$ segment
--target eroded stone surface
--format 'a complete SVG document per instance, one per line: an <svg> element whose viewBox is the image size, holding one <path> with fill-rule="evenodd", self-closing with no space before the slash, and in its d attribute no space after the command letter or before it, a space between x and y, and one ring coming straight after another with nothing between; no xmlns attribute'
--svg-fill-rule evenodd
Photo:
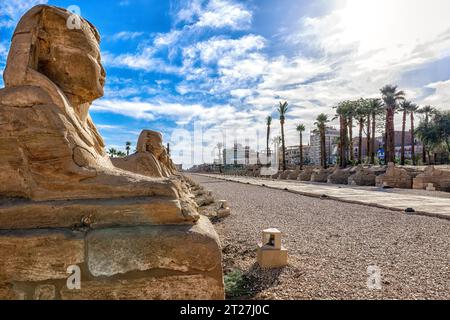
<svg viewBox="0 0 450 320"><path fill-rule="evenodd" d="M195 226L155 226L124 228L116 228L97 230L90 232L87 238L87 245L88 267L93 276L112 276L118 274L122 274L132 271L141 271L153 269L164 269L183 272L194 271L211 271L219 267L221 263L221 256L219 240L208 218L202 217Z"/></svg>
<svg viewBox="0 0 450 320"><path fill-rule="evenodd" d="M438 169L432 166L426 168L424 173L420 174L413 179L413 189L427 189L429 183L431 183L436 190L441 191L450 192L450 170Z"/></svg>
<svg viewBox="0 0 450 320"><path fill-rule="evenodd" d="M314 170L312 174L311 175L311 182L317 182L326 183L328 180L328 176L333 173L334 169L335 168L329 168L327 169L322 169Z"/></svg>
<svg viewBox="0 0 450 320"><path fill-rule="evenodd" d="M215 278L203 275L182 275L178 276L170 276L151 278L122 280L104 281L100 280L83 282L81 290L69 290L65 288L60 291L62 300L211 300L224 299L223 287L223 283Z"/></svg>
<svg viewBox="0 0 450 320"><path fill-rule="evenodd" d="M389 163L385 174L376 177L376 186L381 187L388 186L394 188L399 188L412 189L412 177L405 169L396 167L393 163Z"/></svg>
<svg viewBox="0 0 450 320"><path fill-rule="evenodd" d="M80 264L84 262L84 256L85 250L83 233L61 230L35 230L33 231L0 231L0 268L0 283L2 279L6 282L17 281L41 281L51 279L64 279L68 277L66 272L68 266Z"/></svg>

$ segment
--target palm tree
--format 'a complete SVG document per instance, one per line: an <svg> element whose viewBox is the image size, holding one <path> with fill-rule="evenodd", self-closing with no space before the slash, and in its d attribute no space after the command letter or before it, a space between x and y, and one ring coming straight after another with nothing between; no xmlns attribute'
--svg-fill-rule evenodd
<svg viewBox="0 0 450 320"><path fill-rule="evenodd" d="M403 101L405 98L405 92L397 90L397 86L393 85L387 85L380 89L386 110L386 150L385 152L386 162L395 162L395 134L394 117L395 111L398 105L399 101Z"/></svg>
<svg viewBox="0 0 450 320"><path fill-rule="evenodd" d="M339 156L340 168L344 168L348 165L349 153L348 149L349 145L348 140L348 120L349 116L348 116L351 105L350 100L341 102L335 107L336 111L336 115L334 119L339 118L340 127L339 148Z"/></svg>
<svg viewBox="0 0 450 320"><path fill-rule="evenodd" d="M315 124L320 134L320 139L321 159L321 165L325 170L327 167L326 144L325 138L326 124L327 123L329 122L328 117L326 114L322 113L317 117Z"/></svg>
<svg viewBox="0 0 450 320"><path fill-rule="evenodd" d="M285 138L284 131L285 117L288 110L288 104L285 100L285 102L279 102L278 113L279 111L280 119L281 130L282 146L282 160L283 162L282 166L284 172L286 170L285 151Z"/></svg>
<svg viewBox="0 0 450 320"><path fill-rule="evenodd" d="M269 144L270 134L271 125L272 121L272 117L270 116L269 115L266 119L267 131L266 144L266 148L267 164L269 164L270 152Z"/></svg>
<svg viewBox="0 0 450 320"><path fill-rule="evenodd" d="M425 119L424 120L427 125L429 124L429 120L432 115L436 112L436 109L431 106L427 105L429 106L425 106L418 110L418 113L421 114L425 115ZM423 149L422 150L422 161L424 165L427 161L426 156L427 158L427 154L426 145L422 140Z"/></svg>
<svg viewBox="0 0 450 320"><path fill-rule="evenodd" d="M356 118L359 125L358 148L358 164L362 164L362 152L363 134L364 126L366 121L367 109L366 104L367 106L366 100L362 99L360 99L359 101L358 99L356 106L357 106L354 111L354 115Z"/></svg>
<svg viewBox="0 0 450 320"><path fill-rule="evenodd" d="M132 143L128 141L126 143L126 155L129 156L130 151Z"/></svg>
<svg viewBox="0 0 450 320"><path fill-rule="evenodd" d="M376 116L383 112L383 104L381 100L379 99L369 99L368 102L368 106L369 112L371 115L372 124L371 127L372 132L370 137L371 139L370 147L368 151L368 154L370 154L370 162L371 164L375 164L375 157L376 151L375 153L376 127Z"/></svg>
<svg viewBox="0 0 450 320"><path fill-rule="evenodd" d="M306 129L304 125L303 124L299 124L296 129L299 133L300 139L300 145L299 149L300 153L300 170L304 169L303 168L303 141L302 137L303 133Z"/></svg>
<svg viewBox="0 0 450 320"><path fill-rule="evenodd" d="M401 146L401 162L400 160L401 165L405 165L405 141L406 125L407 115L411 107L412 103L411 101L406 101L401 102L399 106L399 111L403 112L402 125Z"/></svg>
<svg viewBox="0 0 450 320"><path fill-rule="evenodd" d="M109 148L107 152L108 153L110 157L116 157L118 153L118 151L114 148Z"/></svg>
<svg viewBox="0 0 450 320"><path fill-rule="evenodd" d="M346 102L347 106L347 121L348 125L349 143L349 155L350 161L354 162L354 156L353 135L353 120L356 114L356 111L358 107L358 101L348 101Z"/></svg>
<svg viewBox="0 0 450 320"><path fill-rule="evenodd" d="M411 104L410 108L409 108L411 127L411 154L413 165L416 166L417 164L417 162L415 154L415 130L414 117L414 113L420 108L415 104Z"/></svg>

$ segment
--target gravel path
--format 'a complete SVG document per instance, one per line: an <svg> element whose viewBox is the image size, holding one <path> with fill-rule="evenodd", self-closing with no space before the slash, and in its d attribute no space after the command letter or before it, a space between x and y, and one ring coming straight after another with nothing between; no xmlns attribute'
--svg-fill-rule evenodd
<svg viewBox="0 0 450 320"><path fill-rule="evenodd" d="M195 175L189 175L212 193L217 199L228 199L232 212L231 216L214 224L222 242L225 274L234 269L242 270L248 283L249 294L242 298L268 299L450 299L450 221L434 218L411 215L365 206L307 197L282 191L224 181ZM277 227L284 233L284 243L290 254L289 266L280 270L261 271L256 263L256 245L260 238L260 231L269 227ZM368 290L366 283L368 278L367 271L368 266L377 266L381 269L382 290Z"/></svg>

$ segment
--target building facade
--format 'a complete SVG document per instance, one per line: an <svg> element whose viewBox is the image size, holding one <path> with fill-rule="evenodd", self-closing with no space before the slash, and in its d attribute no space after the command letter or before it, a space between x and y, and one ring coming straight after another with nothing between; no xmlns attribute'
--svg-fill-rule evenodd
<svg viewBox="0 0 450 320"><path fill-rule="evenodd" d="M327 160L328 164L336 164L338 159L338 151L339 131L334 128L327 128L325 134L325 144L326 148ZM319 132L312 131L310 137L310 142L309 157L311 164L320 165L321 161L320 135Z"/></svg>

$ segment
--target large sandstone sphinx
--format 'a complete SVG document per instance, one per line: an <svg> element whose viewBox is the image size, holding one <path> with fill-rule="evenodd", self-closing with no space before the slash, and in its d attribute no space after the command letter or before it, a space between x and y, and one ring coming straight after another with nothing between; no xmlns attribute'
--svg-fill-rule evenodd
<svg viewBox="0 0 450 320"><path fill-rule="evenodd" d="M425 171L417 176L413 180L413 189L426 189L429 184L433 184L434 188L439 191L450 192L450 170L438 169L433 166L430 166L425 169Z"/></svg>
<svg viewBox="0 0 450 320"><path fill-rule="evenodd" d="M152 177L115 168L104 150L104 143L88 112L92 102L103 95L105 74L100 61L99 36L95 28L85 20L81 20L81 29L68 29L67 22L71 15L67 10L41 5L33 8L21 19L14 33L4 76L5 88L0 90L0 285L0 299L220 299L224 297L220 245L217 235L208 220L200 217L190 196L183 187L182 180L174 176ZM65 284L71 270L81 269L81 290L73 289ZM159 158L157 164L162 165L164 161Z"/></svg>
<svg viewBox="0 0 450 320"><path fill-rule="evenodd" d="M376 177L376 187L388 187L395 188L412 189L412 180L413 180L411 175L408 171L403 168L396 167L394 163L389 163L387 168L386 173Z"/></svg>

